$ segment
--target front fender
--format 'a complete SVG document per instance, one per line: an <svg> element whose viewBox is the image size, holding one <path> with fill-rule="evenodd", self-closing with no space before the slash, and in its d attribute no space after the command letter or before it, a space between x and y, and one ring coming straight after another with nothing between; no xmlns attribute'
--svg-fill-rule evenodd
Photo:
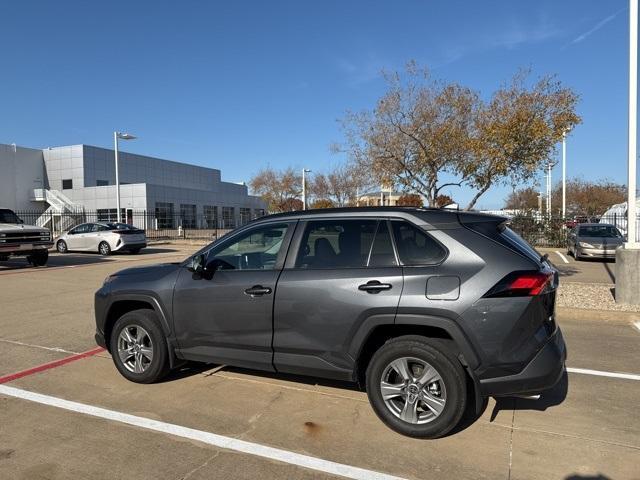
<svg viewBox="0 0 640 480"><path fill-rule="evenodd" d="M136 292L120 293L114 292L110 295L107 303L105 320L109 318L111 312L115 305L122 302L141 302L149 304L157 315L165 335L169 336L172 332L172 323L170 320L170 314L168 310L159 299L154 292L140 291L142 292Z"/></svg>

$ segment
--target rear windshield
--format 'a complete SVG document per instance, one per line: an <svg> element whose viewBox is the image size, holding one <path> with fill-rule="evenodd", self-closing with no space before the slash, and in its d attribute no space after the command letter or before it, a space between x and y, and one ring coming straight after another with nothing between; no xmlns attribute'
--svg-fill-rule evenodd
<svg viewBox="0 0 640 480"><path fill-rule="evenodd" d="M127 224L121 223L108 223L107 226L108 226L110 230L136 230L136 227Z"/></svg>
<svg viewBox="0 0 640 480"><path fill-rule="evenodd" d="M578 236L590 237L607 238L618 238L622 237L622 236L616 227L611 225L590 225L588 226L579 226Z"/></svg>

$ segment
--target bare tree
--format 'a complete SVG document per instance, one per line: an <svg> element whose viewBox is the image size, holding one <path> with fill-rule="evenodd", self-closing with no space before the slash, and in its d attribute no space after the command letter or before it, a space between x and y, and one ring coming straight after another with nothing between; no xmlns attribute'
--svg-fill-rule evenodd
<svg viewBox="0 0 640 480"><path fill-rule="evenodd" d="M466 164L464 174L468 184L478 191L468 204L467 209L473 208L480 197L493 185L528 181L548 162L563 134L582 121L575 111L579 97L571 89L563 87L554 77L548 76L541 79L531 88L526 87L527 72L523 71L514 76L512 82L496 91L489 102L479 109L476 119L476 132L473 144L474 148L474 161Z"/></svg>
<svg viewBox="0 0 640 480"><path fill-rule="evenodd" d="M356 166L350 164L339 166L327 173L319 173L314 175L310 183L310 192L316 200L324 200L337 207L342 207L355 204L358 192L361 192L369 186L369 177L365 175L361 175Z"/></svg>
<svg viewBox="0 0 640 480"><path fill-rule="evenodd" d="M342 123L346 143L337 149L347 153L360 168L361 172L371 175L375 182L403 186L407 191L422 194L433 207L443 188L465 184L477 190L467 208L473 208L478 200L491 186L508 182L528 181L548 161L563 133L581 121L575 110L579 97L552 77L544 77L531 87L526 86L527 72L518 73L511 83L499 89L486 104L475 91L458 84L433 80L427 71L410 62L404 75L384 74L389 88L373 110L347 114Z"/></svg>
<svg viewBox="0 0 640 480"><path fill-rule="evenodd" d="M539 192L533 187L526 187L521 189L515 190L510 193L505 202L505 209L526 210L534 210L538 208L538 198Z"/></svg>
<svg viewBox="0 0 640 480"><path fill-rule="evenodd" d="M440 191L447 186L460 185L461 181L451 182L440 182L440 175L447 174L459 175L464 169L464 165L471 160L474 111L478 110L478 95L468 88L452 83L448 84L433 80L426 70L418 68L415 63L409 63L404 77L397 73L384 74L389 90L378 102L374 110L357 113L349 112L341 123L347 141L340 149L346 151L363 172L368 172L380 183L401 185L409 191L423 195L432 207Z"/></svg>
<svg viewBox="0 0 640 480"><path fill-rule="evenodd" d="M298 209L294 200L300 201L300 210L302 203L298 198L301 194L302 190L302 180L300 175L290 167L281 171L270 168L265 168L259 171L251 180L249 184L251 189L255 194L260 195L267 204L269 212L277 212L294 210Z"/></svg>

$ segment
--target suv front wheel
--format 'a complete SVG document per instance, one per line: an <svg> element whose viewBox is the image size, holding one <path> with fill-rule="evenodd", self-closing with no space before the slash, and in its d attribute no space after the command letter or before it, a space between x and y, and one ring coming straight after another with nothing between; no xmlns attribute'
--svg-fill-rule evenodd
<svg viewBox="0 0 640 480"><path fill-rule="evenodd" d="M466 408L466 383L463 370L444 342L419 336L401 336L388 341L375 353L367 369L366 378L367 393L374 411L383 422L398 433L416 438L437 438L443 436L458 424Z"/></svg>
<svg viewBox="0 0 640 480"><path fill-rule="evenodd" d="M141 309L125 313L115 324L110 339L110 351L116 367L123 376L129 380L138 383L153 383L163 378L169 372L169 363L166 339L153 310Z"/></svg>

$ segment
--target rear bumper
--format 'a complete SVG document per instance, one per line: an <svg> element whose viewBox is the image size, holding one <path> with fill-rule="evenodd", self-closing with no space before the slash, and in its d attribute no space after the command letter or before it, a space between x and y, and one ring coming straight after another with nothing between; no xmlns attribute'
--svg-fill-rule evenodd
<svg viewBox="0 0 640 480"><path fill-rule="evenodd" d="M565 372L566 348L560 328L558 327L555 332L529 363L524 368L521 372L511 375L480 380L480 392L482 396L502 396L518 394L538 394L555 386L560 380Z"/></svg>
<svg viewBox="0 0 640 480"><path fill-rule="evenodd" d="M138 242L136 243L122 243L116 247L113 251L127 251L145 248L147 247L147 243L145 242Z"/></svg>

